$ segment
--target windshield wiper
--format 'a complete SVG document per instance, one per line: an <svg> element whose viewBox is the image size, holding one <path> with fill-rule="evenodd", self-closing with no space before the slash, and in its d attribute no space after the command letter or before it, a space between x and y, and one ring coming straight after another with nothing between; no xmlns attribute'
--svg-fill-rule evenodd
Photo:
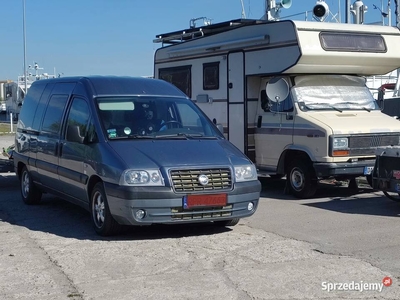
<svg viewBox="0 0 400 300"><path fill-rule="evenodd" d="M193 134L181 133L178 133L174 134L170 134L162 135L158 134L148 135L142 135L138 134L123 136L108 138L111 140L132 139L169 139L173 138L180 139L217 139L217 137L213 136L204 136L203 134L197 133Z"/></svg>
<svg viewBox="0 0 400 300"><path fill-rule="evenodd" d="M323 105L335 110L339 112L341 112L343 111L338 108L332 105L325 103L309 103L308 105L304 104L307 109L311 109L311 110L313 109L309 106L312 105L321 105L321 106Z"/></svg>
<svg viewBox="0 0 400 300"><path fill-rule="evenodd" d="M180 138L193 139L199 138L202 139L216 139L216 137L214 136L204 136L203 134L197 133L192 134L184 133L178 133L174 134L160 135L156 135L153 137L158 139L169 138L177 138L182 139Z"/></svg>
<svg viewBox="0 0 400 300"><path fill-rule="evenodd" d="M356 105L360 105L360 103L354 102L342 102L338 104L345 104ZM371 112L371 109L368 108L364 106L361 106L360 108L369 112Z"/></svg>
<svg viewBox="0 0 400 300"><path fill-rule="evenodd" d="M140 135L137 134L133 135L121 136L109 138L109 140L114 140L131 139L154 139L154 136Z"/></svg>

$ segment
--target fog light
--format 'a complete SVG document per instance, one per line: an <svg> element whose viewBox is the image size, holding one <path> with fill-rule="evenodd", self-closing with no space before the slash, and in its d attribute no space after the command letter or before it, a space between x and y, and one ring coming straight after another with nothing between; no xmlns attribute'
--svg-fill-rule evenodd
<svg viewBox="0 0 400 300"><path fill-rule="evenodd" d="M145 217L146 213L144 210L137 210L135 213L135 215L137 219L143 219Z"/></svg>
<svg viewBox="0 0 400 300"><path fill-rule="evenodd" d="M248 205L248 210L251 211L253 210L254 206L254 205L251 201Z"/></svg>

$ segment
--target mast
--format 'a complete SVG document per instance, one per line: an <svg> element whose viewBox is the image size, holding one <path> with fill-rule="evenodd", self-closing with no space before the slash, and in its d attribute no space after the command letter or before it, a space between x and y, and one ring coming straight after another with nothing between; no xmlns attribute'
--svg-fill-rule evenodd
<svg viewBox="0 0 400 300"><path fill-rule="evenodd" d="M241 4L242 8L241 17L242 19L246 19L246 13L245 12L243 0L241 0Z"/></svg>

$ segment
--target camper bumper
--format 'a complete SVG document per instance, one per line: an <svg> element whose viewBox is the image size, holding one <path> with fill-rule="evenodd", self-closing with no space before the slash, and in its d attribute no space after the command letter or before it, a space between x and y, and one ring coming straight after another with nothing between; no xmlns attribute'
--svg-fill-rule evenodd
<svg viewBox="0 0 400 300"><path fill-rule="evenodd" d="M226 204L215 206L201 206L190 208L184 208L184 198L187 194L179 194L174 192L172 188L168 187L128 187L111 184L105 184L105 189L111 214L118 223L125 225L150 225L154 223L163 224L169 224L220 221L248 217L254 214L257 208L261 190L261 183L257 180L247 182L235 183L233 190L222 192L215 192L212 194L221 194L226 193ZM207 193L199 194L196 195L202 195Z"/></svg>
<svg viewBox="0 0 400 300"><path fill-rule="evenodd" d="M314 163L313 165L315 170L318 177L341 176L351 175L352 176L365 176L371 174L375 163L375 159L370 159L372 160L367 160L351 162L335 163Z"/></svg>

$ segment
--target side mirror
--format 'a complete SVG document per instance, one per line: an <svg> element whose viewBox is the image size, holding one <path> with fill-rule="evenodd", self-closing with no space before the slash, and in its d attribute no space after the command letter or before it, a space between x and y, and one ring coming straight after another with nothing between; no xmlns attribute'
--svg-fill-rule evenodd
<svg viewBox="0 0 400 300"><path fill-rule="evenodd" d="M283 78L273 78L267 83L266 88L266 93L271 102L279 103L283 101L288 97L289 93L289 85L287 81Z"/></svg>
<svg viewBox="0 0 400 300"><path fill-rule="evenodd" d="M77 125L68 125L67 130L67 140L72 142L76 142L82 144L84 143L85 137L80 135L82 134L80 132L80 127Z"/></svg>

